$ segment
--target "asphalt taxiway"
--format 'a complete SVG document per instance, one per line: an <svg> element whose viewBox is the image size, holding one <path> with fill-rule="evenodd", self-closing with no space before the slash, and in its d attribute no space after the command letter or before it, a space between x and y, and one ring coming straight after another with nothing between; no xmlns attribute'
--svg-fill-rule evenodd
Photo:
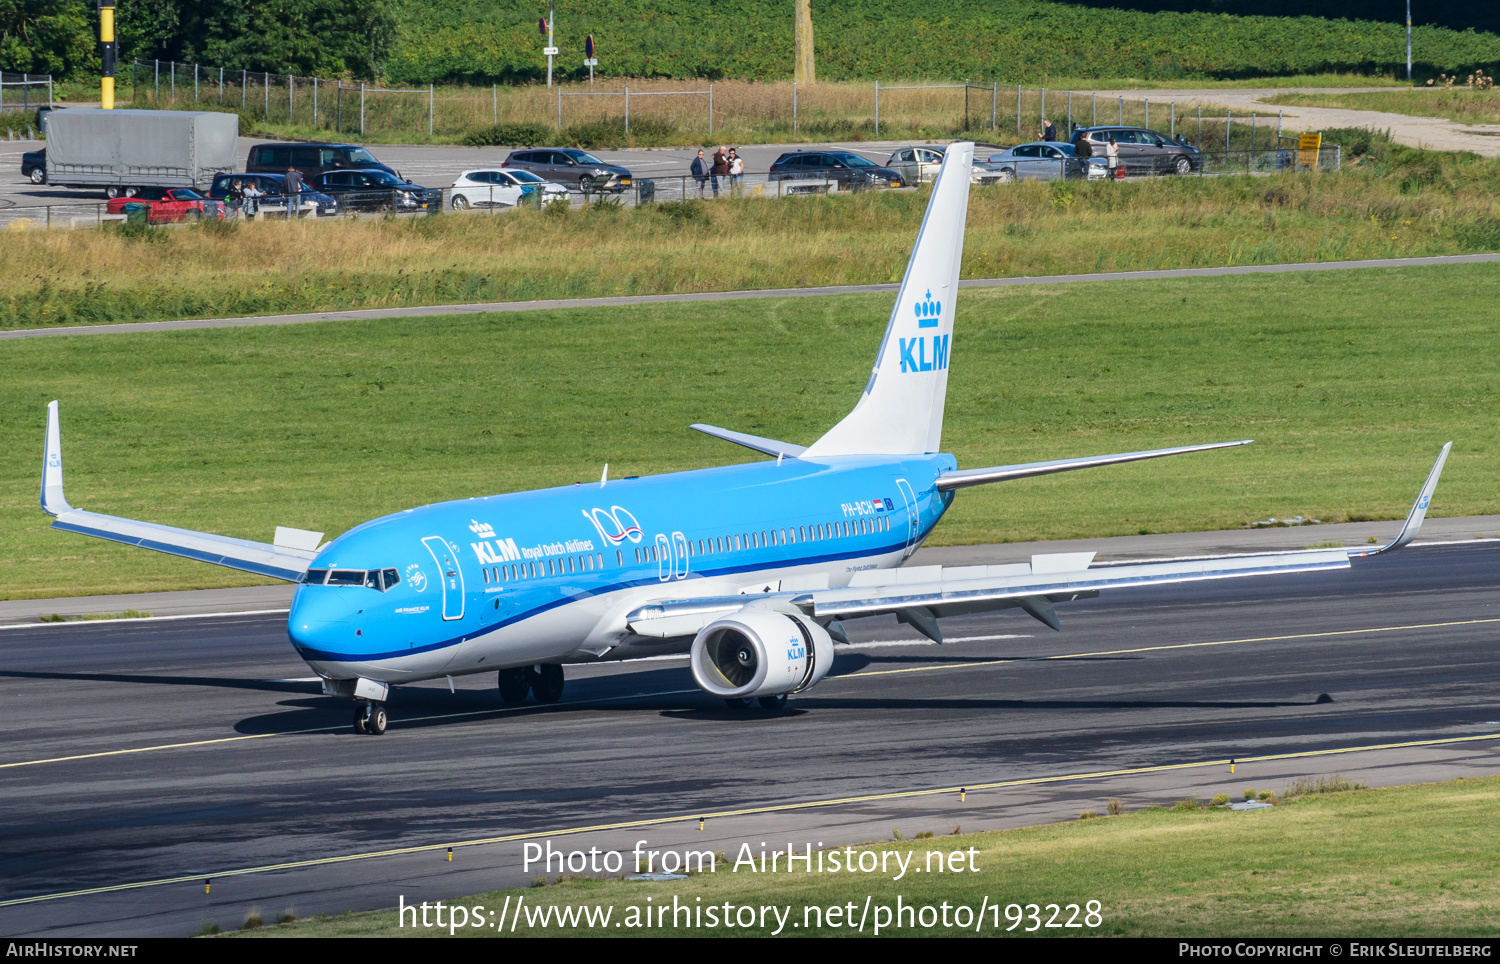
<svg viewBox="0 0 1500 964"><path fill-rule="evenodd" d="M286 642L283 615L36 626L0 635L0 796L0 932L12 935L177 935L197 932L205 917L232 928L249 912L313 914L443 898L526 882L519 851L526 837L573 848L685 844L719 850L768 839L839 843L890 837L891 830L950 832L1067 819L1116 795L1130 807L1337 772L1375 785L1500 772L1499 548L1479 544L1423 548L1355 562L1353 571L1117 593L1060 608L1064 631L1056 634L1016 611L943 621L949 644L938 648L886 619L850 624L855 643L841 650L832 676L777 715L730 710L695 689L682 659L572 669L562 704L501 709L489 676L399 688L390 702L391 730L382 738L353 735L348 702L323 697Z"/></svg>

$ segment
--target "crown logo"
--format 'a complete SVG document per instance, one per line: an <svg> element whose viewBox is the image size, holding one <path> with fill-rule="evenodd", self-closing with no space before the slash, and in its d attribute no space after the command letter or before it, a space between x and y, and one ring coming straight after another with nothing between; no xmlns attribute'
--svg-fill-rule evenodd
<svg viewBox="0 0 1500 964"><path fill-rule="evenodd" d="M496 535L493 527L487 523L482 523L477 520L471 520L470 530L475 533L478 538L485 539L492 538Z"/></svg>
<svg viewBox="0 0 1500 964"><path fill-rule="evenodd" d="M919 321L919 327L926 328L937 327L942 303L932 300L931 291L927 289L925 299L916 303L913 309Z"/></svg>

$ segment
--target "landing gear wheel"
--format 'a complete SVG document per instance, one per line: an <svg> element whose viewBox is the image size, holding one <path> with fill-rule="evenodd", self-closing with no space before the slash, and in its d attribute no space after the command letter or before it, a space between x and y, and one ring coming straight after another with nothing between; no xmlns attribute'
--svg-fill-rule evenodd
<svg viewBox="0 0 1500 964"><path fill-rule="evenodd" d="M368 716L365 723L368 734L377 736L385 734L387 726L387 714L384 705L378 704L372 704L373 707Z"/></svg>
<svg viewBox="0 0 1500 964"><path fill-rule="evenodd" d="M353 729L356 734L363 735L367 733L366 710L362 707L355 710L353 721Z"/></svg>
<svg viewBox="0 0 1500 964"><path fill-rule="evenodd" d="M774 712L784 709L787 703L788 698L786 694L774 696L764 696L758 698L759 704L763 710Z"/></svg>
<svg viewBox="0 0 1500 964"><path fill-rule="evenodd" d="M1191 173L1191 164L1187 157L1181 156L1177 156L1173 162L1174 170L1177 175L1186 175Z"/></svg>
<svg viewBox="0 0 1500 964"><path fill-rule="evenodd" d="M724 702L730 709L743 709L748 707L752 701L748 698L725 698Z"/></svg>
<svg viewBox="0 0 1500 964"><path fill-rule="evenodd" d="M562 666L558 664L544 664L538 667L528 668L526 674L532 693L538 702L546 704L556 703L560 700L564 686L564 675Z"/></svg>
<svg viewBox="0 0 1500 964"><path fill-rule="evenodd" d="M501 702L507 704L514 704L524 702L531 687L528 678L526 668L517 668L498 671L498 686Z"/></svg>

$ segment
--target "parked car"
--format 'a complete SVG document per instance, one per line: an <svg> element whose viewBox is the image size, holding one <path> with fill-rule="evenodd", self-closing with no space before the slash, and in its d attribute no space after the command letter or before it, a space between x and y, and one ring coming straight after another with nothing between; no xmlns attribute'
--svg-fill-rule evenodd
<svg viewBox="0 0 1500 964"><path fill-rule="evenodd" d="M946 150L939 146L922 146L899 149L891 155L885 166L901 174L906 183L914 184L934 180L939 170Z"/></svg>
<svg viewBox="0 0 1500 964"><path fill-rule="evenodd" d="M857 191L874 187L898 188L910 184L898 171L877 165L867 158L849 151L805 151L784 153L771 166L768 179L774 182L795 182L783 186L784 193L822 193L831 190Z"/></svg>
<svg viewBox="0 0 1500 964"><path fill-rule="evenodd" d="M38 185L46 183L46 154L45 148L39 151L24 152L22 156L21 173L33 183Z"/></svg>
<svg viewBox="0 0 1500 964"><path fill-rule="evenodd" d="M1103 157L1108 140L1111 135L1115 138L1120 164L1130 175L1176 174L1183 175L1203 171L1202 152L1179 137L1175 139L1146 128L1114 126L1082 128L1075 131L1071 141L1080 154L1084 153L1078 143L1087 139L1092 156Z"/></svg>
<svg viewBox="0 0 1500 964"><path fill-rule="evenodd" d="M215 177L208 196L217 200L226 200L231 182L238 180L245 185L252 183L263 195L256 200L257 213L262 216L279 214L285 217L287 202L284 193L285 174L222 174ZM298 216L336 216L339 212L339 202L331 196L315 191L304 185L304 190L298 194Z"/></svg>
<svg viewBox="0 0 1500 964"><path fill-rule="evenodd" d="M140 188L134 197L110 199L107 203L107 213L112 214L128 214L132 211L145 209L149 223L172 223L210 218L223 219L225 211L223 203L205 197L192 189L182 188L165 188Z"/></svg>
<svg viewBox="0 0 1500 964"><path fill-rule="evenodd" d="M452 185L450 203L455 212L471 207L515 207L535 196L540 203L569 202L569 191L565 186L548 181L527 170L511 170L480 169L462 172Z"/></svg>
<svg viewBox="0 0 1500 964"><path fill-rule="evenodd" d="M423 187L384 170L363 170L331 171L307 180L315 191L335 197L346 211L399 211L440 210L442 203L442 190Z"/></svg>
<svg viewBox="0 0 1500 964"><path fill-rule="evenodd" d="M567 186L570 190L589 191L598 190L594 179L607 177L602 189L612 193L622 193L633 185L633 174L625 167L606 163L586 151L575 149L529 149L512 152L502 164L501 168L512 168L530 171L545 180Z"/></svg>
<svg viewBox="0 0 1500 964"><path fill-rule="evenodd" d="M934 180L940 168L947 149L943 146L924 145L919 147L904 148L894 153L886 166L902 174L907 184L912 184ZM977 157L971 167L971 183L978 185L992 185L1008 179L1008 175L1003 175L996 169L989 167Z"/></svg>
<svg viewBox="0 0 1500 964"><path fill-rule="evenodd" d="M997 178L1001 182L1024 179L1051 180L1083 178L1089 176L1089 163L1078 157L1071 144L1059 142L1035 142L1016 146L990 156L985 163L976 165Z"/></svg>
<svg viewBox="0 0 1500 964"><path fill-rule="evenodd" d="M380 162L365 148L348 144L326 143L300 144L270 143L252 146L247 156L246 171L253 173L285 173L293 167L307 179L330 170L349 169L367 169L383 171L399 177L399 172Z"/></svg>

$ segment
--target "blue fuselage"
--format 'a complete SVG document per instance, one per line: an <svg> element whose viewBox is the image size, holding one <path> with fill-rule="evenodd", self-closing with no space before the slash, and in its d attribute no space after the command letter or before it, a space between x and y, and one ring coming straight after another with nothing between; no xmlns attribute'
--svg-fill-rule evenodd
<svg viewBox="0 0 1500 964"><path fill-rule="evenodd" d="M646 602L775 590L782 580L826 577L832 586L844 585L857 570L898 566L932 529L952 500L933 486L938 474L956 467L951 455L792 459L468 499L411 509L365 523L334 540L315 558L290 610L289 633L295 649L319 674L335 679L365 678L394 683L543 663L627 658L684 650L689 640L644 639L629 632L624 615Z"/></svg>

